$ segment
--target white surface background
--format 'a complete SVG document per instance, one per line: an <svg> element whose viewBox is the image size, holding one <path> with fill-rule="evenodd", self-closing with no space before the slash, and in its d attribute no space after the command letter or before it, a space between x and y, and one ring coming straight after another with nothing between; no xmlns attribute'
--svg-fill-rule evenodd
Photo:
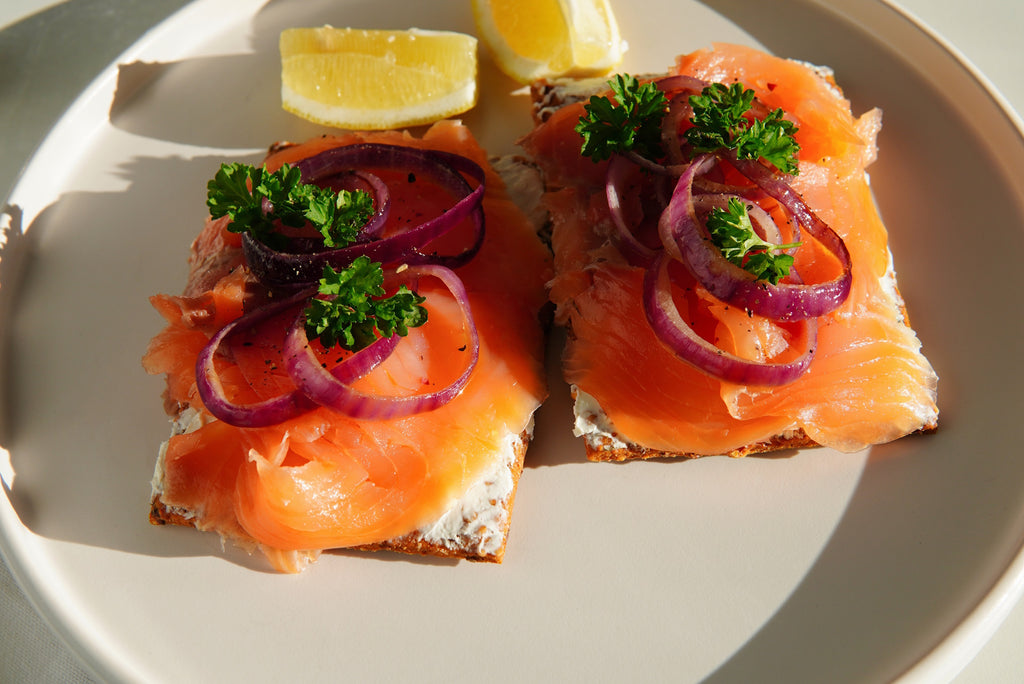
<svg viewBox="0 0 1024 684"><path fill-rule="evenodd" d="M105 66L150 27L187 2L183 0L0 0L0 195L6 197L24 163L31 157L33 150L72 99ZM1018 112L1024 112L1024 50L1019 39L1024 33L1024 7L1016 0L902 0L899 4L933 28L975 65L997 88ZM0 563L0 682L87 682L92 680L38 618L5 567ZM956 683L1024 681L1024 604L1016 607L990 641L956 679Z"/></svg>

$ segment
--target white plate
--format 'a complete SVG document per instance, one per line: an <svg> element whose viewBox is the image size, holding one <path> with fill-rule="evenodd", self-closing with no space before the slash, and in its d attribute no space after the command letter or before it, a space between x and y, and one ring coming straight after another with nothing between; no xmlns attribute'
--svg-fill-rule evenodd
<svg viewBox="0 0 1024 684"><path fill-rule="evenodd" d="M1024 141L1015 121L971 71L926 31L880 0L770 3L738 0L648 0L618 12L630 49L624 70L663 70L675 55L717 40L751 43L784 55L832 66L858 112L878 104L886 113L879 161L871 170L877 199L889 227L903 292L928 355L940 374L941 431L852 456L814 449L783 458L613 465L587 464L569 431L569 401L556 375L521 484L505 565L456 564L390 555L330 554L300 577L279 576L208 534L149 526L146 517L152 461L167 428L159 406L161 380L144 375L138 359L160 323L145 297L182 287L186 247L203 221L205 182L222 159L257 159L268 142L320 132L278 108L276 36L286 26L323 24L474 31L467 2L411 3L351 0L198 0L150 33L92 85L54 129L11 195L15 210L0 263L0 317L4 332L2 445L11 457L0 461L7 496L0 498L0 547L35 606L91 668L104 679L145 681L563 679L752 681L849 681L951 676L972 654L1023 589L1024 470L1014 424L1024 412L1022 368L1013 353L1024 331L1014 293L1024 240ZM525 100L510 95L514 85L484 62L484 100L466 119L493 153L507 152L529 125Z"/></svg>

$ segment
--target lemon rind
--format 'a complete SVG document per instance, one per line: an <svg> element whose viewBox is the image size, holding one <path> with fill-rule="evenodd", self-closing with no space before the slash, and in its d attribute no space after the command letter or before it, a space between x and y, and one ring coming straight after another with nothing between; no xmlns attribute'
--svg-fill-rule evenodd
<svg viewBox="0 0 1024 684"><path fill-rule="evenodd" d="M435 99L401 108L384 107L380 108L354 108L320 103L305 96L282 84L281 92L282 106L286 111L318 124L350 130L383 130L427 124L464 113L476 106L478 95L477 83L475 78L450 92Z"/></svg>

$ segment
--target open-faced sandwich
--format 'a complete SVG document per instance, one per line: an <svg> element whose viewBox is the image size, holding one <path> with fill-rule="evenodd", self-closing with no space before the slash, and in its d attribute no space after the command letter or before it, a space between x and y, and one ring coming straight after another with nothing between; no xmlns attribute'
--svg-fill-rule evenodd
<svg viewBox="0 0 1024 684"><path fill-rule="evenodd" d="M552 216L556 275L549 289L558 322L568 330L562 369L575 397L576 428L592 461L726 454L736 456L815 444L851 452L937 426L936 377L906 316L884 229L870 191L866 167L874 161L881 114L876 109L856 118L829 71L739 46L717 45L680 57L666 75L535 84L535 127L521 143L546 174L545 204Z"/></svg>
<svg viewBox="0 0 1024 684"><path fill-rule="evenodd" d="M382 549L499 562L504 552L515 491L532 428L533 413L547 395L543 375L545 284L551 276L549 254L466 128L448 120L434 125L420 138L397 132L320 137L302 144L274 146L261 167L226 163L209 184L210 219L192 246L189 279L182 295L151 297L167 325L151 342L143 361L147 372L166 375L165 406L173 421L172 437L161 447L153 483L151 520L215 532L245 547L261 549L277 570L297 572L328 548Z"/></svg>

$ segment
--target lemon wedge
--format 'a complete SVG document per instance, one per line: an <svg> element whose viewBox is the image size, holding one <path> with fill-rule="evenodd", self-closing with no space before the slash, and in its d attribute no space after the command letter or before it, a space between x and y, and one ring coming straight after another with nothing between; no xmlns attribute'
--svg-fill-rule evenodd
<svg viewBox="0 0 1024 684"><path fill-rule="evenodd" d="M471 0L478 33L490 49L499 68L518 82L528 83L541 78L597 76L608 73L621 63L626 46L621 38L616 20L608 0Z"/></svg>
<svg viewBox="0 0 1024 684"><path fill-rule="evenodd" d="M283 31L280 38L282 70L281 100L284 109L318 124L354 130L382 130L429 123L465 112L477 102L477 38L461 33L412 29L403 31L328 28L294 28Z"/></svg>

